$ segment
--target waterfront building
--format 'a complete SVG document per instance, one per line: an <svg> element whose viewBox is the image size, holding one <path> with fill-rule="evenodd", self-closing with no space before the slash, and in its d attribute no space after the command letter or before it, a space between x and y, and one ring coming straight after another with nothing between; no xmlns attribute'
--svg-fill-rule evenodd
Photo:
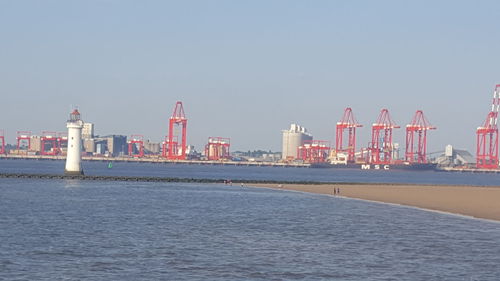
<svg viewBox="0 0 500 281"><path fill-rule="evenodd" d="M110 136L103 137L107 139L107 148L109 155L113 157L122 156L128 154L128 149L127 136L121 135L110 135Z"/></svg>
<svg viewBox="0 0 500 281"><path fill-rule="evenodd" d="M82 138L85 139L89 139L94 138L94 124L92 123L85 122L83 126L82 133Z"/></svg>
<svg viewBox="0 0 500 281"><path fill-rule="evenodd" d="M288 161L296 159L298 155L298 147L302 145L306 141L311 141L313 138L313 136L307 132L307 129L296 124L291 124L290 129L282 131L282 160Z"/></svg>
<svg viewBox="0 0 500 281"><path fill-rule="evenodd" d="M94 138L84 138L83 141L84 151L87 153L91 153L91 154L95 153L96 149L96 142ZM83 136L83 133L82 134Z"/></svg>
<svg viewBox="0 0 500 281"><path fill-rule="evenodd" d="M40 154L42 150L41 139L41 137L37 135L32 135L30 138L30 146L29 151L34 152L37 154Z"/></svg>
<svg viewBox="0 0 500 281"><path fill-rule="evenodd" d="M474 168L476 164L476 160L474 156L469 152L465 150L456 149L451 145L446 145L444 153L437 157L437 159L433 162L436 162L438 167L455 167L470 168Z"/></svg>
<svg viewBox="0 0 500 281"><path fill-rule="evenodd" d="M147 154L159 154L160 152L160 148L161 146L159 142L151 142L150 140L146 140L145 142L144 140L144 150L145 150Z"/></svg>

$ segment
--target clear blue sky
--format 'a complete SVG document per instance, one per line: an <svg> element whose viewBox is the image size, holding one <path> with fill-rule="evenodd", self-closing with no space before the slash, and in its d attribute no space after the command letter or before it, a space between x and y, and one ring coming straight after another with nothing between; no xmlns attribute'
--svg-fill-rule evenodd
<svg viewBox="0 0 500 281"><path fill-rule="evenodd" d="M358 120L365 125L359 132L358 144L367 146L371 127L381 108L388 108L396 122L404 127L417 109L422 109L438 130L429 133L429 151L441 150L448 143L474 152L476 127L484 121L491 101L494 85L500 82L500 1L184 1L48 1L0 1L0 128L5 129L9 142L13 142L17 130L30 130L38 134L43 130L64 131L70 105L78 105L85 121L96 123L97 134L141 134L156 142L167 134L168 120L176 100L183 100L188 120L188 142L200 150L209 136L232 137L232 150L264 149L281 150L281 131L294 122L306 127L316 139L333 141L335 124L346 106L352 107ZM404 129L395 132L395 141L404 144Z"/></svg>

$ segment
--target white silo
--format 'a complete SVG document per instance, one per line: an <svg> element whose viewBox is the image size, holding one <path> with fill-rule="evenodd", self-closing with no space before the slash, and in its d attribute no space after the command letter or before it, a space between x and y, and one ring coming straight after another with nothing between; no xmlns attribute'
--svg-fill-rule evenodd
<svg viewBox="0 0 500 281"><path fill-rule="evenodd" d="M309 141L313 139L312 135L308 133L306 129L296 124L291 124L290 129L282 131L282 160L292 160L297 158L297 151L298 147L302 145L305 141Z"/></svg>
<svg viewBox="0 0 500 281"><path fill-rule="evenodd" d="M84 175L83 170L81 164L81 142L82 130L84 123L80 118L80 114L76 108L70 115L70 119L67 121L68 135L67 155L65 169L65 175Z"/></svg>

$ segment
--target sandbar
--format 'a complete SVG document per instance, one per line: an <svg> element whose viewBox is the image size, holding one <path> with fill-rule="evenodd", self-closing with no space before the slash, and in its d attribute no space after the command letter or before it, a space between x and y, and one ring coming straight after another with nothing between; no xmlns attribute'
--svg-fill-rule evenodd
<svg viewBox="0 0 500 281"><path fill-rule="evenodd" d="M339 183L337 184L320 184L316 185L298 184L248 184L252 186L305 192L360 199L408 206L469 216L477 218L500 221L500 187L468 186L432 185L385 184L363 184ZM340 190L340 194L334 194L334 188Z"/></svg>

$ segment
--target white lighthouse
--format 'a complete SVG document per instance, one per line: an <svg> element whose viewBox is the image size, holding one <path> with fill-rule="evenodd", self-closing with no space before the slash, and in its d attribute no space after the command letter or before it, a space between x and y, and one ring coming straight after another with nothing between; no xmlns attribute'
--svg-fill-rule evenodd
<svg viewBox="0 0 500 281"><path fill-rule="evenodd" d="M65 169L65 175L83 175L83 170L81 166L81 136L82 130L84 123L80 118L80 114L76 108L70 115L70 119L67 121L68 135L67 155Z"/></svg>

